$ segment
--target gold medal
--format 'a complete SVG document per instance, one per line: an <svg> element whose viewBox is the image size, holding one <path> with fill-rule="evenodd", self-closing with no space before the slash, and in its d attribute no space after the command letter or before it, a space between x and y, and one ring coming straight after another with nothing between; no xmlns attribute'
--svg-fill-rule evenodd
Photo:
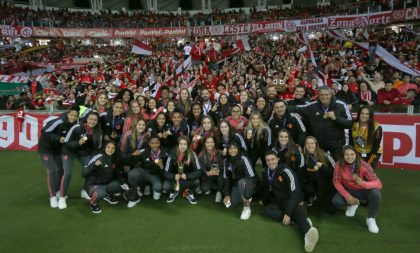
<svg viewBox="0 0 420 253"><path fill-rule="evenodd" d="M154 161L156 164L159 163L159 159L155 159Z"/></svg>

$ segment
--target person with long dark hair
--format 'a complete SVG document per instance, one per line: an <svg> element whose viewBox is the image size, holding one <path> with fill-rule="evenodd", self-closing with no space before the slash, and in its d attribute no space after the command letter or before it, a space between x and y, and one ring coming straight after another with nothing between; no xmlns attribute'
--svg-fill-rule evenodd
<svg viewBox="0 0 420 253"><path fill-rule="evenodd" d="M203 175L200 179L200 186L199 191L207 195L210 194L211 189L213 188L217 190L215 202L221 202L222 198L221 191L222 191L223 179L221 169L223 166L224 159L222 153L216 149L215 141L215 137L209 136L204 139L204 146L202 150L198 156L200 161L203 168Z"/></svg>
<svg viewBox="0 0 420 253"><path fill-rule="evenodd" d="M299 186L300 182L296 177L296 175L292 169L284 163L280 162L275 151L268 151L265 156L267 166L262 173L262 203L264 207L265 214L270 218L278 222L282 222L284 226L289 226L292 221L297 225L300 232L304 239L304 249L308 252L312 252L316 245L319 237L318 230L312 226L312 223L307 216L303 200L303 195Z"/></svg>
<svg viewBox="0 0 420 253"><path fill-rule="evenodd" d="M100 127L98 113L94 112L89 112L86 118L75 125L68 131L64 141L64 144L62 154L62 160L64 172L61 179L60 192L60 197L58 203L59 210L67 207L66 200L67 191L69 186L73 171L73 161L77 158L83 167L87 165L92 155L100 150L102 146L102 131ZM85 190L82 190L81 196L86 199L88 195Z"/></svg>
<svg viewBox="0 0 420 253"><path fill-rule="evenodd" d="M123 89L117 94L116 99L116 101L121 101L121 104L122 102L124 112L127 112L129 108L129 105L132 100L134 100L134 94L131 90L127 89Z"/></svg>
<svg viewBox="0 0 420 253"><path fill-rule="evenodd" d="M382 128L377 121L374 120L374 112L372 107L366 106L362 106L359 110L357 114L357 118L353 125L351 132L350 144L353 145L358 153L362 158L364 160L370 164L373 169L376 169L376 167L382 154L382 148L381 144L382 136Z"/></svg>
<svg viewBox="0 0 420 253"><path fill-rule="evenodd" d="M369 164L361 159L354 147L348 145L343 148L343 150L341 158L335 166L333 178L333 183L338 192L335 195L332 200L333 204L338 208L347 207L346 212L346 217L351 217L355 216L356 211L360 203L360 200L367 201L368 211L366 222L368 229L371 233L378 233L379 229L376 223L376 215L380 206L382 183Z"/></svg>
<svg viewBox="0 0 420 253"><path fill-rule="evenodd" d="M213 119L216 125L220 122L220 120L227 118L230 114L231 112L231 108L228 102L228 96L225 94L221 94L218 99L218 101L212 108L209 114Z"/></svg>
<svg viewBox="0 0 420 253"><path fill-rule="evenodd" d="M228 147L230 146L230 142L235 141L235 142L240 144L240 148L243 153L247 153L248 148L246 143L242 135L241 134L236 132L231 126L228 120L221 120L219 124L218 132L216 142L217 149L221 151L223 156L226 156L228 152L227 151Z"/></svg>
<svg viewBox="0 0 420 253"><path fill-rule="evenodd" d="M61 150L64 143L66 134L77 121L79 114L79 106L73 106L68 112L55 119L50 121L42 128L38 146L38 151L40 154L41 160L47 171L47 175L48 189L50 197L50 204L51 208L58 208L58 200L61 180L63 172L63 167L61 157Z"/></svg>
<svg viewBox="0 0 420 253"><path fill-rule="evenodd" d="M281 129L278 133L278 137L275 146L271 149L277 153L277 155L281 162L285 163L292 169L293 169L299 179L300 182L303 182L304 178L304 158L300 148L294 141L289 131L285 129Z"/></svg>
<svg viewBox="0 0 420 253"><path fill-rule="evenodd" d="M201 153L200 152L203 147L205 137L206 138L210 136L213 137L216 135L216 127L215 129L213 120L210 115L205 115L204 117L203 115L201 122L200 127L191 133L192 140L191 145L192 150L197 153Z"/></svg>
<svg viewBox="0 0 420 253"><path fill-rule="evenodd" d="M123 115L124 112L123 107L123 103L119 101L115 101L111 109L106 112L104 112L100 114L100 118L101 128L104 136L104 140L106 141L110 141L111 140L117 143L119 142L121 137L122 137L123 132L123 128L125 119Z"/></svg>
<svg viewBox="0 0 420 253"><path fill-rule="evenodd" d="M312 136L308 136L306 139L303 151L305 160L305 169L303 189L305 197L307 201L307 206L312 206L313 202L319 197L320 201L320 206L324 208L328 212L333 212L334 210L331 206L331 199L336 191L332 183L332 178L335 162L331 156L320 148L317 140Z"/></svg>
<svg viewBox="0 0 420 253"><path fill-rule="evenodd" d="M89 206L92 212L96 214L103 212L99 205L99 201L103 199L110 204L114 205L118 203L118 202L113 195L121 191L120 184L115 178L114 174L115 162L116 146L115 142L112 141L105 143L103 151L91 158L87 165L84 166L82 170L82 176L85 177L85 184L84 189L91 197L89 200Z"/></svg>
<svg viewBox="0 0 420 253"><path fill-rule="evenodd" d="M148 131L153 135L157 135L160 140L161 145L166 147L168 145L169 141L168 137L172 134L170 131L170 125L167 121L165 113L161 112L160 112L154 120L148 122L147 127L148 127Z"/></svg>
<svg viewBox="0 0 420 253"><path fill-rule="evenodd" d="M200 125L203 115L203 113L201 105L198 103L193 103L191 106L191 110L188 112L187 117L187 122L191 131L191 132L196 130L196 129L200 127Z"/></svg>
<svg viewBox="0 0 420 253"><path fill-rule="evenodd" d="M226 208L234 208L241 202L243 203L244 207L240 217L241 220L248 220L251 215L251 210L250 206L256 182L256 175L255 170L249 158L241 153L240 145L235 142L231 142L228 148L228 155L224 163L223 169L224 189L223 191L225 196L223 202Z"/></svg>
<svg viewBox="0 0 420 253"><path fill-rule="evenodd" d="M191 204L198 204L193 192L199 185L199 178L202 174L202 167L196 154L191 149L189 145L189 138L182 136L178 140L178 145L175 151L174 155L168 157L164 170L164 177L163 190L166 192L170 192L167 202L172 203L181 191L183 195Z"/></svg>

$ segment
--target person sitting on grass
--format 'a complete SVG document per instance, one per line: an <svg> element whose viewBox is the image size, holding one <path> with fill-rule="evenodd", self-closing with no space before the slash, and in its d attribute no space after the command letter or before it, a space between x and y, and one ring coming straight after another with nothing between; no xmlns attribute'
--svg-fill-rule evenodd
<svg viewBox="0 0 420 253"><path fill-rule="evenodd" d="M251 215L250 202L251 204L252 197L256 182L256 173L249 158L241 153L239 144L235 142L231 142L228 148L228 155L225 161L223 173L224 183L224 194L225 196L223 202L227 208L235 208L242 200L244 207L240 219L243 220L248 220Z"/></svg>
<svg viewBox="0 0 420 253"><path fill-rule="evenodd" d="M199 178L202 174L202 168L196 154L191 149L189 145L189 141L187 137L181 136L178 141L178 145L175 151L175 155L169 156L166 162L163 174L165 179L163 185L163 192L170 192L167 203L172 203L178 195L180 191L183 192L183 196L192 204L197 204L197 201L193 193L199 185Z"/></svg>
<svg viewBox="0 0 420 253"><path fill-rule="evenodd" d="M379 231L375 218L381 202L381 192L382 184L381 182L369 164L361 159L354 147L347 145L343 149L341 160L336 164L333 177L333 183L338 192L335 195L332 200L333 204L338 208L347 207L346 214L347 217L354 217L361 200L367 201L368 207L368 216L366 220L366 224L370 233L378 233Z"/></svg>
<svg viewBox="0 0 420 253"><path fill-rule="evenodd" d="M115 158L116 145L112 140L104 145L104 150L100 153L92 157L87 165L83 167L82 176L86 178L85 181L85 186L84 188L90 197L89 206L92 212L96 214L102 212L98 202L102 199L110 204L114 205L119 202L114 198L113 194L119 193L121 190L121 186L119 182L114 179L115 166L114 162Z"/></svg>
<svg viewBox="0 0 420 253"><path fill-rule="evenodd" d="M279 159L275 151L268 151L265 156L267 166L262 173L262 188L263 195L261 204L263 204L265 213L271 219L282 222L286 226L291 225L292 221L298 226L300 232L304 239L304 248L306 252L312 252L317 244L319 237L318 230L312 226L312 222L307 216L304 204L303 194L300 190L299 186L299 182L295 172L285 163L279 163Z"/></svg>

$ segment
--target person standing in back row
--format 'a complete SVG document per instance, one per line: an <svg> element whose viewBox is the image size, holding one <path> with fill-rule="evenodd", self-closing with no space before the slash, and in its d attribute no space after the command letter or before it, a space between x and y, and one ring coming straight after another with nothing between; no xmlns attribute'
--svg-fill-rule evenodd
<svg viewBox="0 0 420 253"><path fill-rule="evenodd" d="M50 204L51 208L58 208L58 201L61 178L63 174L63 165L61 159L61 148L64 143L67 132L77 121L79 113L79 106L74 106L69 111L58 118L49 121L41 131L41 134L38 146L38 151L44 166L47 168L47 179L50 198Z"/></svg>
<svg viewBox="0 0 420 253"><path fill-rule="evenodd" d="M308 120L304 121L310 123L310 135L312 135L319 141L320 147L326 151L329 151L334 160L338 160L343 146L346 144L345 133L345 129L351 129L353 122L350 111L345 103L341 101L336 101L332 99L332 90L326 86L319 87L318 100L306 105L296 107L297 112Z"/></svg>

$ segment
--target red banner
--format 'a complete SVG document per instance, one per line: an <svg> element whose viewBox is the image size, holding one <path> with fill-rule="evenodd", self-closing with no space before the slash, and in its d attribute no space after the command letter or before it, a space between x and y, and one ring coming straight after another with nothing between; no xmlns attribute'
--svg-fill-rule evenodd
<svg viewBox="0 0 420 253"><path fill-rule="evenodd" d="M394 10L392 13L392 21L395 22L405 21L412 20L416 20L420 19L420 7L413 7L415 8L410 8L398 10Z"/></svg>
<svg viewBox="0 0 420 253"><path fill-rule="evenodd" d="M111 28L101 29L88 29L66 28L53 28L37 27L33 27L33 36L38 37L67 37L90 38L138 38L142 37L181 36L179 37L187 36L187 28L183 27L173 28L156 28L134 29L115 29Z"/></svg>
<svg viewBox="0 0 420 253"><path fill-rule="evenodd" d="M286 20L266 21L228 25L203 26L193 27L172 27L132 29L104 28L90 28L86 29L82 28L58 28L36 27L20 27L5 25L0 25L0 32L3 37L65 37L88 38L133 38L156 37L177 37L200 36L222 36L255 33L310 31L326 29L362 27L366 26L387 24L393 22L399 22L420 19L420 7L398 10L372 13L341 16L336 16L297 20Z"/></svg>
<svg viewBox="0 0 420 253"><path fill-rule="evenodd" d="M31 27L24 27L5 25L0 25L0 36L5 37L29 37L33 36L33 28Z"/></svg>
<svg viewBox="0 0 420 253"><path fill-rule="evenodd" d="M358 15L341 16L329 17L328 20L328 29L339 28L346 28L361 27L373 25L380 25L390 23L391 17L391 12L387 11L389 12L374 13Z"/></svg>
<svg viewBox="0 0 420 253"><path fill-rule="evenodd" d="M398 115L382 115L376 114L376 119L383 128L383 153L380 166L382 168L400 168L420 170L420 116ZM36 151L39 137L42 128L48 121L57 117L57 115L52 115L29 113L25 114L25 120L23 123L21 133L19 130L19 122L16 118L16 113L12 113L0 116L0 149L19 150L25 150Z"/></svg>

